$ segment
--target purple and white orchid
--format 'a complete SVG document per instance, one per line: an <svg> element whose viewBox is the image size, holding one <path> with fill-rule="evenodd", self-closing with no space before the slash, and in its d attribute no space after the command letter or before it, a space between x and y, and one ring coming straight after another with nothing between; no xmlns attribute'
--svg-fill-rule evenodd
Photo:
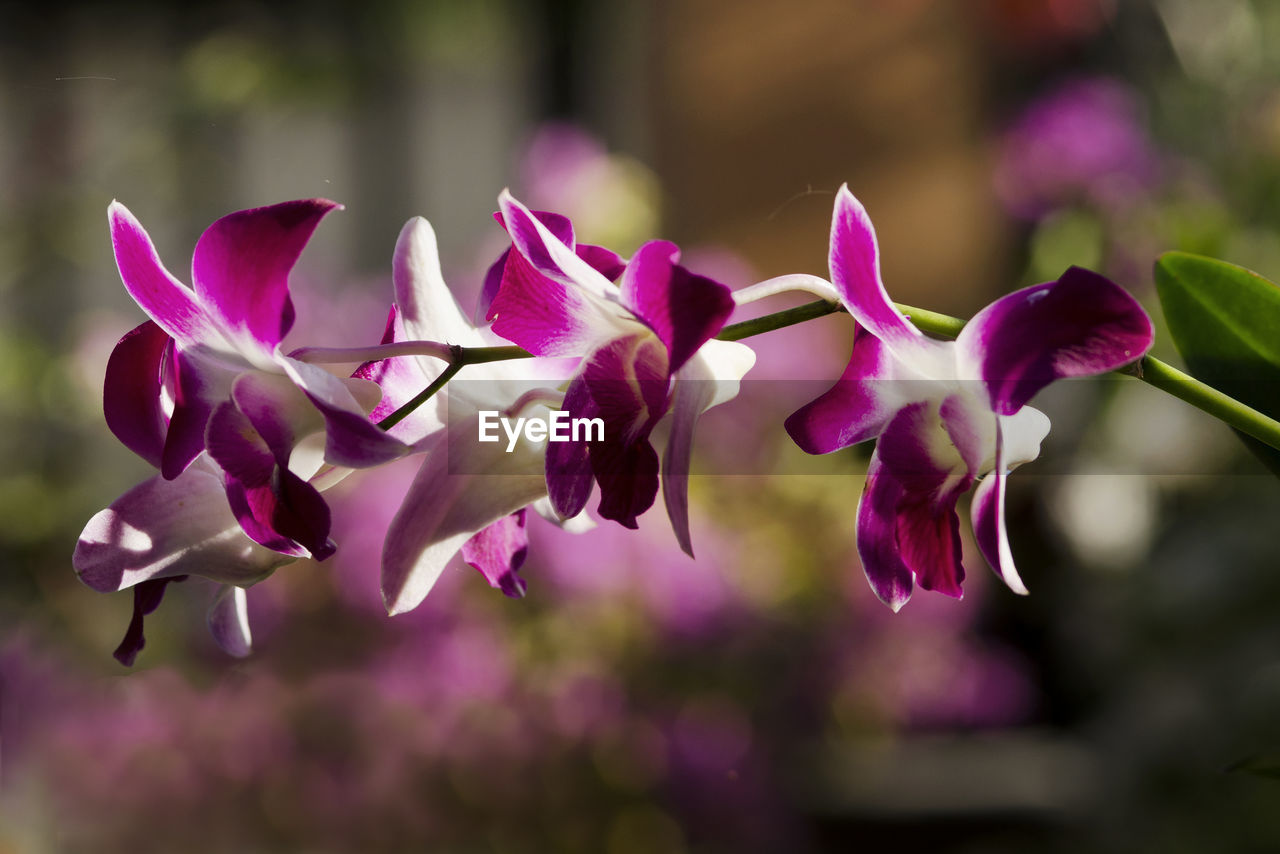
<svg viewBox="0 0 1280 854"><path fill-rule="evenodd" d="M1025 404L1053 380L1104 373L1140 359L1152 344L1153 328L1144 310L1126 291L1100 275L1074 266L1056 281L1033 286L1002 297L978 313L953 342L928 339L890 302L880 277L877 238L865 210L845 186L837 194L831 233L830 266L834 294L858 323L850 362L832 389L790 416L785 426L802 450L820 455L877 437L857 518L858 553L876 596L896 611L909 599L914 584L959 598L964 577L957 500L977 482L971 512L976 543L983 557L1013 591L1027 593L1013 563L1004 523L1005 482L1011 468L1035 458L1050 425L1046 415ZM825 284L807 286L822 294Z"/></svg>
<svg viewBox="0 0 1280 854"><path fill-rule="evenodd" d="M389 614L398 614L418 607L456 553L485 576L491 586L514 598L524 595L527 583L517 574L527 554L526 508L532 506L546 517L559 522L546 504L542 443L519 443L508 453L498 445L477 442L479 412L487 409L511 416L542 411L560 403L563 395L544 384L560 382L564 373L538 359L482 363L467 367L466 381L456 381L390 428L390 432L426 456L387 534L382 555L382 593ZM406 223L397 242L393 265L395 298L382 345L405 354L366 363L356 375L379 383L384 396L370 417L380 421L407 403L441 374L452 346L479 347L501 343L473 325L459 307L441 273L436 237L429 223L419 216ZM574 531L590 523L579 518L565 525Z"/></svg>
<svg viewBox="0 0 1280 854"><path fill-rule="evenodd" d="M380 464L408 453L408 446L377 428L367 414L380 395L376 387L360 379L341 379L316 366L284 355L279 346L295 320L287 277L319 221L337 204L316 198L236 212L214 222L199 239L192 260L193 291L166 271L144 229L124 206L114 201L108 213L116 259L125 288L151 319L123 337L109 360L104 393L107 424L122 442L156 466L166 480L175 479L206 449L224 472L227 497L246 534L260 544L286 555L323 559L334 552L328 537L328 510L316 489L295 472L290 460L296 446L310 434L324 434L324 460L332 465L356 469Z"/></svg>
<svg viewBox="0 0 1280 854"><path fill-rule="evenodd" d="M124 444L161 472L128 492L88 521L72 561L84 583L102 592L135 588L134 620L116 656L129 664L142 645L142 617L157 607L167 582L195 574L222 583L208 617L218 643L234 654L247 654L249 643L243 590L297 556L323 559L332 554L329 511L319 492L351 468L380 464L405 454L409 446L379 430L366 414L380 396L377 387L365 380L342 379L282 353L279 346L295 320L287 276L320 219L337 205L324 200L302 200L234 213L216 221L198 240L192 263L193 291L166 271L145 231L123 204L110 205L109 220L117 264L125 287L150 318L123 337L110 355L104 381L104 410L108 427Z"/></svg>
<svg viewBox="0 0 1280 854"><path fill-rule="evenodd" d="M513 243L487 314L496 333L539 356L580 356L581 366L565 394L564 407L571 418L596 417L604 419L604 441L558 443L547 447L545 470L551 506L564 518L583 511L595 482L600 486L599 514L632 529L657 497L660 469L665 506L680 546L692 556L688 519L687 482L694 425L701 412L736 395L739 381L754 363L754 353L743 344L713 340L735 307L728 287L679 266L679 249L668 241L649 241L623 266L615 256L576 246L567 220L536 215L505 191L499 199L502 219ZM668 411L673 416L662 466L649 437Z"/></svg>

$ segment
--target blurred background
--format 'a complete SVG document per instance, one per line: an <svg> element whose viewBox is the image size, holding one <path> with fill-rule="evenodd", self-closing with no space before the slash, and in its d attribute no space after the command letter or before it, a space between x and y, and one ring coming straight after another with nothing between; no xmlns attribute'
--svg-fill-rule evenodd
<svg viewBox="0 0 1280 854"><path fill-rule="evenodd" d="M101 379L109 348L143 317L123 291L111 256L104 210L117 197L148 227L167 266L183 279L198 234L222 213L291 198L329 196L347 207L322 225L292 279L300 316L293 344L371 342L385 322L392 246L405 219L424 214L438 230L446 274L467 307L503 239L490 217L499 189L573 218L580 237L627 253L655 235L679 241L688 265L737 287L784 272L824 273L833 191L846 180L876 220L888 288L897 300L966 317L1000 294L1079 264L1107 272L1156 311L1150 265L1166 248L1204 252L1280 277L1280 4L1269 0L971 0L469 1L134 3L0 4L0 755L0 851L830 852L880 845L906 852L1263 851L1280 847L1280 516L1280 488L1218 423L1128 379L1063 384L1037 401L1055 420L1043 457L1010 479L1010 536L1031 597L1009 594L966 543L971 571L961 603L921 592L896 616L874 600L856 558L852 526L868 449L807 460L786 439L780 420L844 368L852 324L837 316L756 338L758 390L703 420L692 487L696 563L681 555L659 507L632 533L610 524L576 537L534 521L525 600L508 601L459 563L414 614L387 619L376 592L380 538L415 470L413 460L350 479L331 495L339 554L323 564L295 562L249 592L257 651L242 661L218 652L203 625L209 591L196 579L171 588L132 671L110 658L130 618L130 594L97 595L76 581L69 558L85 520L151 471L111 437L101 417Z"/></svg>

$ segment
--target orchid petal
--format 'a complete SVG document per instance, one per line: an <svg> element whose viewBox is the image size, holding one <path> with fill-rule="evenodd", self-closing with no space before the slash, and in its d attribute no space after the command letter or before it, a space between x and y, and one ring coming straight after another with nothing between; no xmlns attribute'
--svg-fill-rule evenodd
<svg viewBox="0 0 1280 854"><path fill-rule="evenodd" d="M659 465L658 457L649 440L650 432L669 407L670 382L666 350L652 334L616 340L593 353L584 366L583 375L593 403L604 423L604 440L591 443L589 450L592 470L601 492L600 515L633 529L637 527L636 518L651 506L657 496Z"/></svg>
<svg viewBox="0 0 1280 854"><path fill-rule="evenodd" d="M976 543L981 554L995 572L1013 592L1026 596L1028 591L1016 570L1008 540L1004 516L1006 468L1004 439L1002 429L997 425L995 467L977 486L971 503L971 518Z"/></svg>
<svg viewBox="0 0 1280 854"><path fill-rule="evenodd" d="M929 494L940 502L952 498L952 494L967 488L971 479L965 462L946 429L939 405L929 401L920 401L903 407L888 422L878 440L875 453L885 468L911 493Z"/></svg>
<svg viewBox="0 0 1280 854"><path fill-rule="evenodd" d="M955 507L960 493L952 492L948 498L939 503L931 493L917 493L906 491L898 503L896 529L902 562L913 572L916 581L922 589L935 591L959 600L963 595L962 584L965 574L962 562L962 546L960 538L960 522Z"/></svg>
<svg viewBox="0 0 1280 854"><path fill-rule="evenodd" d="M845 184L837 193L831 230L829 261L832 281L846 307L855 320L893 350L905 350L923 336L891 302L881 280L878 247L874 228L862 204L855 198Z"/></svg>
<svg viewBox="0 0 1280 854"><path fill-rule="evenodd" d="M322 560L332 555L337 548L328 537L330 526L330 511L317 490L287 469L291 442L283 445L283 456L259 434L248 417L229 401L218 406L210 418L207 433L208 455L226 471L226 493L230 506L246 535L263 546L293 557L311 557Z"/></svg>
<svg viewBox="0 0 1280 854"><path fill-rule="evenodd" d="M235 212L217 220L203 233L195 248L192 265L193 284L200 301L211 313L225 332L244 349L269 354L277 347L292 326L294 314L288 290L288 276L321 219L340 205L324 199L308 199Z"/></svg>
<svg viewBox="0 0 1280 854"><path fill-rule="evenodd" d="M427 340L463 346L478 346L484 343L455 300L441 273L436 235L430 223L422 217L414 217L405 224L398 238L393 259L393 277L396 305L406 338L412 340ZM423 368L437 375L444 366L439 361L429 362L423 357Z"/></svg>
<svg viewBox="0 0 1280 854"><path fill-rule="evenodd" d="M99 593L120 590L150 579L192 574L231 584L249 585L265 577L289 559L249 541L228 507L221 474L202 464L192 466L172 481L155 476L125 493L108 508L92 516L81 535L72 560L79 578Z"/></svg>
<svg viewBox="0 0 1280 854"><path fill-rule="evenodd" d="M1150 319L1137 301L1122 288L1101 275L1078 267L1071 267L1055 282L1032 286L1002 297L978 313L962 330L956 342L973 377L984 381L992 407L1000 416L1013 414L1045 386L1056 379L1105 373L1142 358L1153 342L1153 330Z"/></svg>
<svg viewBox="0 0 1280 854"><path fill-rule="evenodd" d="M209 607L206 618L207 624L216 642L222 650L233 657L242 658L248 656L252 650L252 640L247 609L247 595L244 588L232 585L223 585L219 589Z"/></svg>
<svg viewBox="0 0 1280 854"><path fill-rule="evenodd" d="M575 254L610 282L617 280L624 273L627 263L619 254L601 246L590 244L578 244L575 248Z"/></svg>
<svg viewBox="0 0 1280 854"><path fill-rule="evenodd" d="M126 290L157 325L183 346L204 343L214 345L222 339L209 316L191 291L165 269L147 233L123 204L113 201L108 212L115 259Z"/></svg>
<svg viewBox="0 0 1280 854"><path fill-rule="evenodd" d="M960 395L945 398L940 406L923 400L902 408L890 421L877 443L875 455L883 467L882 472L898 482L896 534L900 558L922 588L959 598L964 575L958 517L955 508L959 497L971 484L970 468L953 442L952 431L958 434L973 433L964 437L972 455L978 453L976 429L959 403Z"/></svg>
<svg viewBox="0 0 1280 854"><path fill-rule="evenodd" d="M326 439L325 460L331 464L353 468L366 468L383 464L409 453L409 446L377 427L343 381L317 366L283 356L277 356L275 360L320 411L325 421Z"/></svg>
<svg viewBox="0 0 1280 854"><path fill-rule="evenodd" d="M903 493L902 485L881 465L877 454L873 454L862 496L857 510L856 537L857 551L869 584L878 598L896 612L909 600L913 588L912 573L903 561L898 544L898 506Z"/></svg>
<svg viewBox="0 0 1280 854"><path fill-rule="evenodd" d="M509 454L497 443L479 443L472 438L478 435L478 417L470 416L453 423L448 431L439 432L427 450L426 457L389 529L384 546L382 562L382 591L387 610L393 615L413 609L424 599L454 554L475 534L546 494L546 482L542 470L543 462L540 452L520 444Z"/></svg>
<svg viewBox="0 0 1280 854"><path fill-rule="evenodd" d="M127 447L157 468L161 467L168 422L162 409L161 378L164 361L172 339L153 321L148 320L122 337L113 350L107 364L104 385L104 413L109 430Z"/></svg>
<svg viewBox="0 0 1280 854"><path fill-rule="evenodd" d="M874 438L882 432L885 426L902 404L894 393L893 382L894 357L882 341L859 327L855 332L850 360L840 378L832 388L788 417L785 423L786 431L800 448L810 454L825 454Z"/></svg>
<svg viewBox="0 0 1280 854"><path fill-rule="evenodd" d="M131 620L124 637L112 656L123 665L129 667L133 666L138 654L146 645L144 634L144 618L158 608L169 583L184 581L187 575L143 581L134 587L133 608Z"/></svg>
<svg viewBox="0 0 1280 854"><path fill-rule="evenodd" d="M709 408L736 395L741 378L754 364L755 354L749 347L735 342L713 341L704 345L677 374L672 395L672 421L661 469L661 483L665 506L678 543L690 557L694 557L688 519L688 485L694 429L698 417Z"/></svg>
<svg viewBox="0 0 1280 854"><path fill-rule="evenodd" d="M214 361L200 350L175 348L170 365L173 377L174 408L170 418L160 469L166 479L175 479L195 460L204 448L204 436L207 423L214 406L228 396L235 374L211 363Z"/></svg>
<svg viewBox="0 0 1280 854"><path fill-rule="evenodd" d="M638 324L618 302L618 293L611 283L548 230L531 212L505 192L500 197L503 219L516 251L507 259L502 284L489 310L494 332L539 356L578 355L592 351L613 339L635 334Z"/></svg>
<svg viewBox="0 0 1280 854"><path fill-rule="evenodd" d="M587 512L581 512L574 516L566 518L561 517L555 510L548 496L544 496L536 501L531 505L536 513L541 517L564 531L575 535L585 533L598 527L596 522Z"/></svg>
<svg viewBox="0 0 1280 854"><path fill-rule="evenodd" d="M679 248L667 241L650 241L638 249L622 274L621 295L623 303L651 328L668 349L671 373L677 371L707 341L718 333L735 307L731 291L725 286L709 278L693 274L678 264Z"/></svg>
<svg viewBox="0 0 1280 854"><path fill-rule="evenodd" d="M691 460L694 428L698 417L710 403L714 391L713 382L677 378L672 397L672 420L669 437L662 460L661 481L664 503L678 543L685 553L694 558L688 517L688 483Z"/></svg>
<svg viewBox="0 0 1280 854"><path fill-rule="evenodd" d="M581 515L590 497L594 482L591 466L589 443L585 437L575 441L547 443L544 467L550 505L560 517L568 519ZM597 418L600 412L590 395L585 376L579 376L570 382L562 405L571 418Z"/></svg>
<svg viewBox="0 0 1280 854"><path fill-rule="evenodd" d="M512 251L509 246L488 269L486 273L474 318L475 324L479 325L488 318L491 305L500 288L506 266ZM565 216L551 212L541 211L532 211L533 216L539 220L556 238L570 248L576 247L571 221ZM496 212L493 218L506 228L501 212Z"/></svg>
<svg viewBox="0 0 1280 854"><path fill-rule="evenodd" d="M526 510L522 509L500 519L481 530L462 545L460 553L466 563L483 574L491 587L498 589L511 598L523 598L527 589L527 583L517 573L527 557L528 545L528 535L526 529Z"/></svg>

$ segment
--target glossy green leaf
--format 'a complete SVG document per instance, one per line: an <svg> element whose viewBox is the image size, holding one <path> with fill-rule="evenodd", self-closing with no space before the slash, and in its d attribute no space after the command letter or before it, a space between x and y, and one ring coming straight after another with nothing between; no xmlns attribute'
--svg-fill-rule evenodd
<svg viewBox="0 0 1280 854"><path fill-rule="evenodd" d="M1280 418L1280 288L1268 280L1244 268L1214 259L1178 252L1162 254L1155 267L1157 290L1171 336L1192 375L1272 418ZM1270 470L1280 477L1280 451L1249 437L1238 434Z"/></svg>

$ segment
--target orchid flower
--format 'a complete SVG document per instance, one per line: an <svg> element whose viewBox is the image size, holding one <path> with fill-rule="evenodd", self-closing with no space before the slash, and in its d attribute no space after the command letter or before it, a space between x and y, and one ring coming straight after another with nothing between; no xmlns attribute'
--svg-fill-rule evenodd
<svg viewBox="0 0 1280 854"><path fill-rule="evenodd" d="M420 604L456 553L485 576L490 585L513 597L523 596L527 584L517 573L527 553L526 508L531 505L543 515L555 519L546 503L542 443L519 443L508 453L501 445L477 442L479 413L486 409L510 416L547 410L562 401L562 393L539 385L540 373L559 381L553 365L529 366L527 359L468 366L465 380L454 379L437 395L390 427L390 432L426 456L386 536L382 559L382 592L389 613L405 613ZM442 374L447 346L479 347L496 343L467 319L441 275L435 232L424 218L410 219L399 236L393 263L394 303L383 340L384 345L417 341L420 352L367 362L356 375L379 383L384 396L370 416L377 421L388 417ZM586 523L581 518L566 525L578 530Z"/></svg>
<svg viewBox="0 0 1280 854"><path fill-rule="evenodd" d="M890 301L881 280L876 235L865 210L845 186L837 194L831 234L830 265L834 294L857 322L851 358L840 380L827 392L792 415L785 424L790 435L806 453L823 454L878 437L857 515L858 553L874 593L896 612L906 603L915 584L959 599L964 576L957 501L976 482L970 515L978 549L999 577L1016 593L1027 593L1013 562L1004 519L1005 480L1010 469L1036 458L1050 425L1047 416L1026 404L1053 380L1104 373L1138 360L1151 347L1153 332L1149 317L1127 292L1099 274L1073 267L1056 281L1025 288L998 299L969 321L955 342L927 339Z"/></svg>
<svg viewBox="0 0 1280 854"><path fill-rule="evenodd" d="M134 616L115 657L129 666L143 646L143 617L158 606L167 584L195 574L221 584L206 616L214 638L225 651L237 656L247 655L251 643L243 589L269 576L276 568L295 559L259 545L246 535L224 496L225 473L203 452L172 481L157 475L130 490L89 520L74 551L73 565L81 580L99 593L134 588Z"/></svg>
<svg viewBox="0 0 1280 854"><path fill-rule="evenodd" d="M754 362L754 353L744 345L713 340L735 306L728 287L679 266L679 249L668 241L648 241L621 269L606 270L593 253L580 253L565 220L558 234L506 191L500 196L501 217L514 245L487 314L494 332L538 356L580 356L580 369L568 386L563 405L571 418L601 417L605 425L603 442L575 441L548 445L545 460L546 481L552 508L565 518L583 511L595 482L600 488L599 515L630 528L655 501L661 476L665 505L680 546L692 556L688 521L687 482L694 424L701 412L736 395L739 381ZM649 436L667 413L672 413L670 434L661 466ZM621 273L620 287L610 280Z"/></svg>
<svg viewBox="0 0 1280 854"><path fill-rule="evenodd" d="M108 363L104 399L107 424L121 441L159 469L165 480L175 480L206 449L223 473L227 498L245 533L260 545L289 556L325 558L336 548L328 538L329 513L317 489L293 470L291 455L306 435L324 433L324 461L336 466L358 468L381 464L407 453L408 446L378 429L366 414L378 399L378 389L363 380L341 379L316 366L284 355L279 346L295 320L286 279L320 219L338 205L314 198L237 212L215 221L198 240L192 260L192 290L165 270L147 233L124 206L114 201L108 212L115 256L124 286L150 319L122 338Z"/></svg>

